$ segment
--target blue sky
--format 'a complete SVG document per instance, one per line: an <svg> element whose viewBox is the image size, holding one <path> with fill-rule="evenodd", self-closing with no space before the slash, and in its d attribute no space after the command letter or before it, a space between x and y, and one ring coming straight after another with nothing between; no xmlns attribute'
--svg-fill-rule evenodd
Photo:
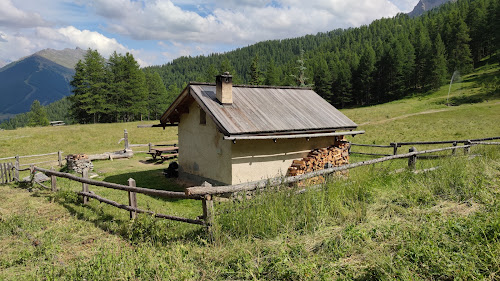
<svg viewBox="0 0 500 281"><path fill-rule="evenodd" d="M115 50L120 53L131 52L142 66L163 64L180 56L205 54L228 51L238 47L242 47L264 40L290 38L332 30L338 28L357 27L383 17L391 17L400 12L410 12L419 0L227 0L220 1L210 0L68 0L0 0L0 66L46 48L58 49L79 47L96 49L107 58Z"/></svg>

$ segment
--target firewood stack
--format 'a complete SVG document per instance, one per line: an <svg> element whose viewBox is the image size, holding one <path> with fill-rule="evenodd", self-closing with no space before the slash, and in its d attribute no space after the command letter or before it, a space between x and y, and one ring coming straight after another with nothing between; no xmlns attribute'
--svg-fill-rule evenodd
<svg viewBox="0 0 500 281"><path fill-rule="evenodd" d="M85 169L93 170L93 164L90 160L87 154L71 154L66 156L67 165L68 169L71 169L78 173L83 173L81 172Z"/></svg>
<svg viewBox="0 0 500 281"><path fill-rule="evenodd" d="M341 166L349 163L349 154L348 149L349 143L342 137L336 139L334 145L324 148L320 148L311 150L308 155L300 160L294 160L292 164L289 168L287 172L287 176L295 176L327 168ZM323 180L323 177L320 177L320 180Z"/></svg>

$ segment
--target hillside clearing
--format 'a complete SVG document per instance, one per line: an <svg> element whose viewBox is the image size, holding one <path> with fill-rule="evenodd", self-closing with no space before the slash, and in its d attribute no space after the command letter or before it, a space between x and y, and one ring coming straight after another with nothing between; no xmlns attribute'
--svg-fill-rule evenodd
<svg viewBox="0 0 500 281"><path fill-rule="evenodd" d="M61 191L55 194L38 188L29 191L10 185L0 187L0 280L179 280L217 280L234 279L293 280L454 279L498 279L500 266L500 151L497 146L484 147L474 146L471 153L483 156L472 158L467 156L417 161L417 169L439 166L438 170L417 174L393 171L407 166L407 160L398 160L352 170L348 179L330 177L328 183L318 189L299 194L294 189L283 188L278 192L260 192L253 199L216 203L216 243L208 243L202 227L154 219L145 215L133 222L128 219L128 212L92 200L86 207L72 191L81 189L81 185L61 179L57 181ZM465 93L452 93L472 102L449 107L443 104L447 93L445 86L437 92L377 106L344 110L346 114L360 124L367 134L354 137L355 142L385 144L394 141L441 140L500 136L499 120L500 96L489 90L488 100L479 101L468 97L482 91L483 85L465 79L462 83L470 83ZM137 122L112 124L82 125L53 128L29 128L0 132L0 157L58 151L96 153L121 149L117 142L127 128L133 143L176 142L176 131L170 127L164 131L158 128L136 129ZM149 156L139 153L131 159L94 162L99 180L125 184L129 177L136 179L138 186L174 190L183 190L174 181L164 178L161 172L167 165L148 160ZM139 206L158 212L194 217L201 215L200 203L184 200L168 200L138 195ZM90 187L94 193L126 204L126 192ZM367 157L352 156L352 163ZM488 73L498 73L498 65L495 71L488 68Z"/></svg>

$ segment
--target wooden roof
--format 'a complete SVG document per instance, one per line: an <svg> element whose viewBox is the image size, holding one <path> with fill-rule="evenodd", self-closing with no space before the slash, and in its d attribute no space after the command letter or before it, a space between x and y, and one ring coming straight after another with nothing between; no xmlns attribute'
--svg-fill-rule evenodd
<svg viewBox="0 0 500 281"><path fill-rule="evenodd" d="M325 100L309 88L276 87L256 86L245 86L233 85L233 104L223 105L216 99L215 84L197 83L190 83L162 116L160 120L163 125L178 123L180 119L180 115L187 112L190 104L194 101L209 115L216 124L219 130L226 136L243 135L296 134L330 132L341 130L354 130L357 125Z"/></svg>

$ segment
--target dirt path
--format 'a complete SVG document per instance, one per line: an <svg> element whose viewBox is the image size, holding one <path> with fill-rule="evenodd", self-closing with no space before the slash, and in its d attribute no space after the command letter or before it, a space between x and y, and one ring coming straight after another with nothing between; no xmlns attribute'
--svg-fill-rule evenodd
<svg viewBox="0 0 500 281"><path fill-rule="evenodd" d="M359 124L359 126L375 124L381 124L392 121L406 118L419 115L430 114L442 112L447 111L455 110L461 108L458 106L451 106L451 107L440 109L436 109L424 111L416 113L406 114L387 119L382 120L365 122L361 124ZM500 102L496 102L492 103L484 103L477 106L487 106L496 105L500 104Z"/></svg>
<svg viewBox="0 0 500 281"><path fill-rule="evenodd" d="M360 126L372 124L380 124L395 120L402 119L409 117L420 115L438 113L438 112L449 111L453 109L451 108L448 108L444 109L438 109L425 111L417 113L408 114L402 115L387 119L369 122L366 122L358 125Z"/></svg>

